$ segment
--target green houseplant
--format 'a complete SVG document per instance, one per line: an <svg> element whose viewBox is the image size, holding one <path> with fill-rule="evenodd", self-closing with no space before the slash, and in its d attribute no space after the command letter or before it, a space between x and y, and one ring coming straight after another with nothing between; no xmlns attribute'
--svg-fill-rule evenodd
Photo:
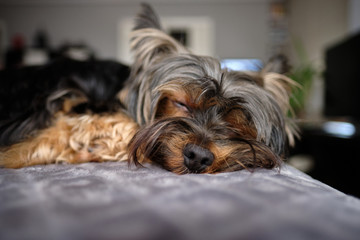
<svg viewBox="0 0 360 240"><path fill-rule="evenodd" d="M291 78L298 83L302 87L298 88L294 88L293 95L290 101L291 106L294 112L297 117L303 117L305 113L306 101L309 95L310 90L314 79L318 73L314 65L309 61L305 50L303 46L300 40L294 41L294 45L295 51L299 61L293 68L289 76Z"/></svg>

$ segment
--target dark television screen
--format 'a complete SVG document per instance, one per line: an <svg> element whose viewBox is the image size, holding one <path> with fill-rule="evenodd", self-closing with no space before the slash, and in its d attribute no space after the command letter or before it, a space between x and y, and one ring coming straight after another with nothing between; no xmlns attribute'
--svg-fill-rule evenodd
<svg viewBox="0 0 360 240"><path fill-rule="evenodd" d="M325 115L328 117L351 117L356 119L360 119L360 33L359 33L327 49L325 55L325 60L326 68L324 76L325 78Z"/></svg>

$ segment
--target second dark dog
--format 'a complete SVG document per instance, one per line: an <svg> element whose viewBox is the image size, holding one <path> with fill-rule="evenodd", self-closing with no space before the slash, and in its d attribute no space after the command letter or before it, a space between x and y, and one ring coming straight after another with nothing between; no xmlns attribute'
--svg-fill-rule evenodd
<svg viewBox="0 0 360 240"><path fill-rule="evenodd" d="M65 58L56 60L44 66L38 66L4 70L0 72L0 146L7 146L20 141L27 137L31 136L39 130L47 127L51 125L54 115L59 112L68 113L88 113L113 112L119 110L120 104L116 95L122 87L129 74L129 67L114 61L106 61L92 60L83 62Z"/></svg>

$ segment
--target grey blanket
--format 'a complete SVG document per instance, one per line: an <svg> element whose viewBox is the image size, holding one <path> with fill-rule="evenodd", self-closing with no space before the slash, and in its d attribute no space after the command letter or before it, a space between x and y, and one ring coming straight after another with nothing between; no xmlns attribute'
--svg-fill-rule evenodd
<svg viewBox="0 0 360 240"><path fill-rule="evenodd" d="M117 239L281 239L360 239L360 200L344 194L286 165L279 170L269 170L259 169L254 172L243 171L213 175L176 175L154 166L139 169L129 168L125 162L110 162L106 163L89 163L78 165L53 165L29 167L17 170L0 168L0 240L16 239L53 240L90 239L98 240Z"/></svg>

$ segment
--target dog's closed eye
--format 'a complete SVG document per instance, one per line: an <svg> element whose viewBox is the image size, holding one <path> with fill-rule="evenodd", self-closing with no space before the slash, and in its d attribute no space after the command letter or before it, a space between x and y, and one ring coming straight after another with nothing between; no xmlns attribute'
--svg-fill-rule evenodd
<svg viewBox="0 0 360 240"><path fill-rule="evenodd" d="M184 112L186 113L190 113L191 111L190 107L186 104L184 102L178 101L172 101L175 107L179 109L179 110Z"/></svg>

